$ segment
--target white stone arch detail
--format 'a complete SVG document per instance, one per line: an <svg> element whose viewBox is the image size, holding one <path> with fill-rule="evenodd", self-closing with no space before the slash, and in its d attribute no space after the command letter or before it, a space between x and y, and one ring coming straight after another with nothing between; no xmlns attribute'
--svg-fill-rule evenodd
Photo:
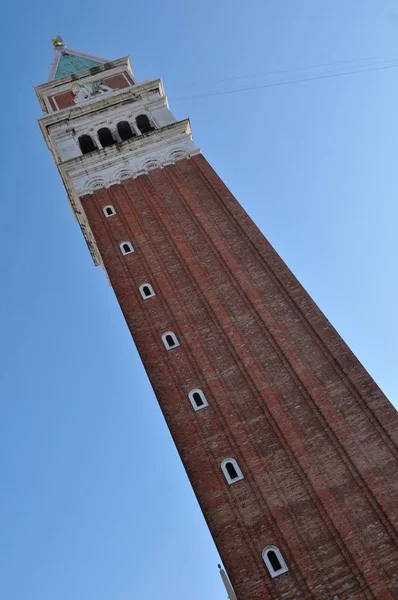
<svg viewBox="0 0 398 600"><path fill-rule="evenodd" d="M197 411L202 409L208 406L208 402L204 393L203 390L199 389L200 388L196 388L189 391L188 396L194 410ZM202 404L198 405L194 396L198 394L202 402Z"/></svg>
<svg viewBox="0 0 398 600"><path fill-rule="evenodd" d="M89 193L92 193L99 189L106 187L107 183L106 178L96 177L87 181L86 186L85 185L86 189Z"/></svg>
<svg viewBox="0 0 398 600"><path fill-rule="evenodd" d="M144 283L139 286L139 289L141 296L143 299L144 300L154 297L156 295L153 288L151 284L147 283ZM150 292L148 296L145 292L145 288L148 288L149 292Z"/></svg>
<svg viewBox="0 0 398 600"><path fill-rule="evenodd" d="M152 158L145 160L142 164L142 170L144 171L148 171L154 169L159 168L163 165L162 164L160 160L153 158Z"/></svg>
<svg viewBox="0 0 398 600"><path fill-rule="evenodd" d="M263 549L262 556L265 564L272 579L282 574L287 572L289 570L287 565L280 551L275 545L270 545ZM269 555L270 551L274 553L280 565L281 568L275 569L271 562Z"/></svg>
<svg viewBox="0 0 398 600"><path fill-rule="evenodd" d="M118 169L114 175L114 179L121 181L124 180L131 178L134 176L133 170L129 168L125 167L124 168Z"/></svg>
<svg viewBox="0 0 398 600"><path fill-rule="evenodd" d="M245 478L244 476L236 460L236 459L230 457L223 460L221 464L221 468L227 481L229 485L230 485ZM232 477L228 470L228 464L231 464L235 470L236 476Z"/></svg>
<svg viewBox="0 0 398 600"><path fill-rule="evenodd" d="M183 149L178 149L178 148L170 152L170 153L168 157L169 160L173 162L187 158L188 158L188 154L187 150Z"/></svg>
<svg viewBox="0 0 398 600"><path fill-rule="evenodd" d="M104 206L102 210L106 218L108 218L117 214L116 210L114 206L109 204L109 205ZM110 211L108 214L108 209L110 209Z"/></svg>
<svg viewBox="0 0 398 600"><path fill-rule="evenodd" d="M109 181L110 181L109 185L113 185L122 183L120 182L134 177L134 173L133 170L127 167L122 167L124 168L119 168L111 173Z"/></svg>
<svg viewBox="0 0 398 600"><path fill-rule="evenodd" d="M179 342L175 333L171 331L166 331L162 336L162 340L164 345L167 351L168 350L169 351L180 346ZM172 341L173 339L173 344L171 345L169 340L169 336L171 336Z"/></svg>
<svg viewBox="0 0 398 600"><path fill-rule="evenodd" d="M122 254L125 255L132 253L135 251L133 246L131 242L127 240L125 240L119 243L119 247L121 251Z"/></svg>

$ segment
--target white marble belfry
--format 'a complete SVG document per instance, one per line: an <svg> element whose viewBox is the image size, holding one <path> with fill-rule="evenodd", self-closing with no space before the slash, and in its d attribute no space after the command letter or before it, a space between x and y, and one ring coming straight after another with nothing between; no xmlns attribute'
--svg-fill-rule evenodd
<svg viewBox="0 0 398 600"><path fill-rule="evenodd" d="M103 264L80 202L80 197L92 193L98 189L111 186L131 177L138 177L150 171L192 156L200 152L193 142L189 120L177 121L169 109L161 79L132 84L133 75L128 57L112 62L49 82L36 88L36 92L43 110L44 115L39 121L43 135L52 154L66 188L70 204L88 245L95 264ZM106 126L111 132L117 144L102 148L97 132ZM122 121L127 121L135 134L133 138L121 141L116 125ZM155 129L142 135L135 122L138 115L146 115ZM98 149L83 155L78 140L83 135L89 135ZM70 105L66 108L59 108L54 97L70 92L74 95ZM129 86L113 90L103 82L122 76ZM85 91L84 98L81 91L78 102L76 90ZM100 93L92 94L96 89Z"/></svg>

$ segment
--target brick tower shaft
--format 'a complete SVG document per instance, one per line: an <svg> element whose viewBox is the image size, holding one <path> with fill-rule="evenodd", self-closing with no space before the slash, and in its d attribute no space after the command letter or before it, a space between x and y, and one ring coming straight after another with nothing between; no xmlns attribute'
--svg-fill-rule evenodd
<svg viewBox="0 0 398 600"><path fill-rule="evenodd" d="M169 111L161 80L136 84L127 58L111 62L68 50L60 41L48 83L36 88L45 115L39 123L65 184L69 198L94 260L106 270L193 488L229 576L238 600L284 599L355 600L365 599L396 600L398 596L398 539L397 530L398 482L397 453L398 421L396 411L195 146L188 121L177 121Z"/></svg>

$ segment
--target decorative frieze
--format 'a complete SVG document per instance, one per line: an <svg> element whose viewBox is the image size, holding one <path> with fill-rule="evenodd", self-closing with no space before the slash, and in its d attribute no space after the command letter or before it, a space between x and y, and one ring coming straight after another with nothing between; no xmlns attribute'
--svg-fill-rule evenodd
<svg viewBox="0 0 398 600"><path fill-rule="evenodd" d="M81 196L92 193L97 189L117 184L123 180L132 177L137 177L150 171L192 156L200 153L200 149L196 147L192 139L189 121L181 121L145 135L134 138L119 145L114 145L71 160L61 164L60 169L76 196Z"/></svg>

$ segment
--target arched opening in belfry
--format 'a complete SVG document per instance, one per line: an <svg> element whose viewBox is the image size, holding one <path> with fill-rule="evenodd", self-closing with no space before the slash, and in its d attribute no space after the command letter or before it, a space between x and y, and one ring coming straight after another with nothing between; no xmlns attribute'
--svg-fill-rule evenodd
<svg viewBox="0 0 398 600"><path fill-rule="evenodd" d="M116 143L116 142L109 128L102 128L98 130L98 137L102 147L104 148L112 145Z"/></svg>
<svg viewBox="0 0 398 600"><path fill-rule="evenodd" d="M141 133L147 133L154 130L155 129L151 123L147 115L141 115L137 116L136 121L137 126Z"/></svg>
<svg viewBox="0 0 398 600"><path fill-rule="evenodd" d="M120 137L122 141L124 141L133 138L136 134L132 129L130 123L126 121L122 121L117 124L117 130Z"/></svg>
<svg viewBox="0 0 398 600"><path fill-rule="evenodd" d="M97 148L94 142L90 136L86 134L84 134L78 138L79 145L82 153L85 154L89 153L96 150Z"/></svg>

